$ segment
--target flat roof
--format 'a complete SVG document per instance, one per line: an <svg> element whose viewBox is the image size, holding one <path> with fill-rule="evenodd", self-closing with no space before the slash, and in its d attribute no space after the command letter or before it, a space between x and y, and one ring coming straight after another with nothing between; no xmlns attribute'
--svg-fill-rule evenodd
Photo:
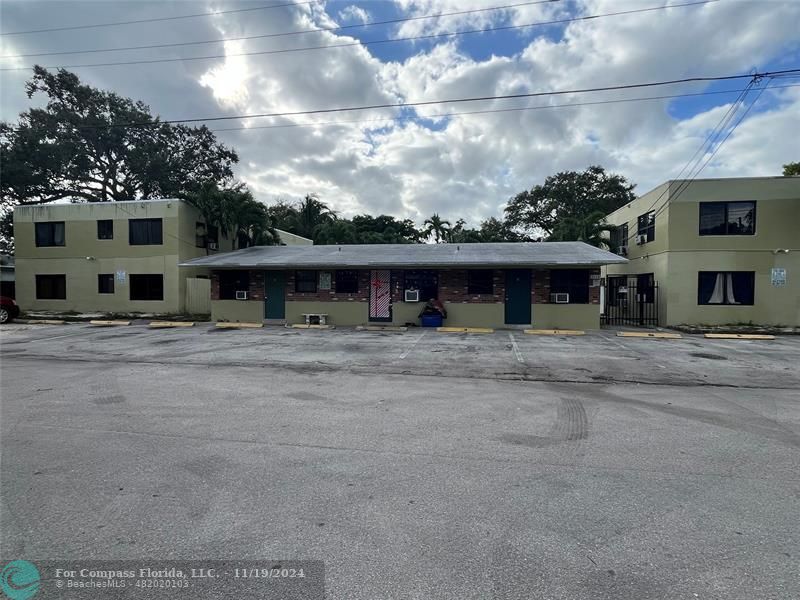
<svg viewBox="0 0 800 600"><path fill-rule="evenodd" d="M430 267L474 267L591 266L628 263L627 259L581 242L525 242L519 243L411 244L331 245L301 246L257 246L231 252L205 256L182 262L180 266L195 267L202 266L222 269L229 268L345 268L363 267L376 268L409 267L415 268Z"/></svg>

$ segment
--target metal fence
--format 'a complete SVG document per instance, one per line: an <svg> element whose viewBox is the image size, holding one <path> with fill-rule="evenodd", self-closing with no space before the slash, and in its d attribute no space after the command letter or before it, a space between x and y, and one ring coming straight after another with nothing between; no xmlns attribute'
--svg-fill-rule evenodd
<svg viewBox="0 0 800 600"><path fill-rule="evenodd" d="M608 277L604 283L604 303L602 317L603 325L654 326L659 326L659 316L658 306L659 296L658 283L654 281L645 283L632 279L617 277Z"/></svg>

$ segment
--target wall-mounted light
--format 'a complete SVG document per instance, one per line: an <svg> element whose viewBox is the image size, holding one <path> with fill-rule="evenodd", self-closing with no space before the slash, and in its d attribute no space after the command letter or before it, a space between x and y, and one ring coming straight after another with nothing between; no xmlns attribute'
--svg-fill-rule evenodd
<svg viewBox="0 0 800 600"><path fill-rule="evenodd" d="M96 257L92 256L86 256L85 259L90 261L95 260L96 260Z"/></svg>
<svg viewBox="0 0 800 600"><path fill-rule="evenodd" d="M780 248L773 250L773 255L781 254L788 254L791 250L787 248Z"/></svg>

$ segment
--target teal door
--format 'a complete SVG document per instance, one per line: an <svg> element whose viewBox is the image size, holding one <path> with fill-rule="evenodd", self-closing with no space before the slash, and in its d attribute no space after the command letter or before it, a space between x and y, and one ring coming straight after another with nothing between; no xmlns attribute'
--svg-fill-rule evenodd
<svg viewBox="0 0 800 600"><path fill-rule="evenodd" d="M285 319L285 273L282 271L265 271L265 319Z"/></svg>
<svg viewBox="0 0 800 600"><path fill-rule="evenodd" d="M506 270L506 277L505 318L505 324L531 324L531 274L530 270L524 269Z"/></svg>

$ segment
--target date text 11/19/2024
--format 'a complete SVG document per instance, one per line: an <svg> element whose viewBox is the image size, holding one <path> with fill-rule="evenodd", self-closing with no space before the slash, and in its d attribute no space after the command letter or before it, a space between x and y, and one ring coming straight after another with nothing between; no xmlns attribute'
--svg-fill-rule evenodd
<svg viewBox="0 0 800 600"><path fill-rule="evenodd" d="M220 572L217 568L192 568L187 571L173 567L166 569L154 569L147 567L138 569L138 571L128 570L111 571L82 569L78 571L74 571L62 569L56 569L56 578L72 578L83 577L108 579L113 578L140 578L199 579L216 578L221 576L230 577L237 579L256 578L268 579L273 578L292 578L302 579L306 577L304 570L300 568L279 568L237 567Z"/></svg>

